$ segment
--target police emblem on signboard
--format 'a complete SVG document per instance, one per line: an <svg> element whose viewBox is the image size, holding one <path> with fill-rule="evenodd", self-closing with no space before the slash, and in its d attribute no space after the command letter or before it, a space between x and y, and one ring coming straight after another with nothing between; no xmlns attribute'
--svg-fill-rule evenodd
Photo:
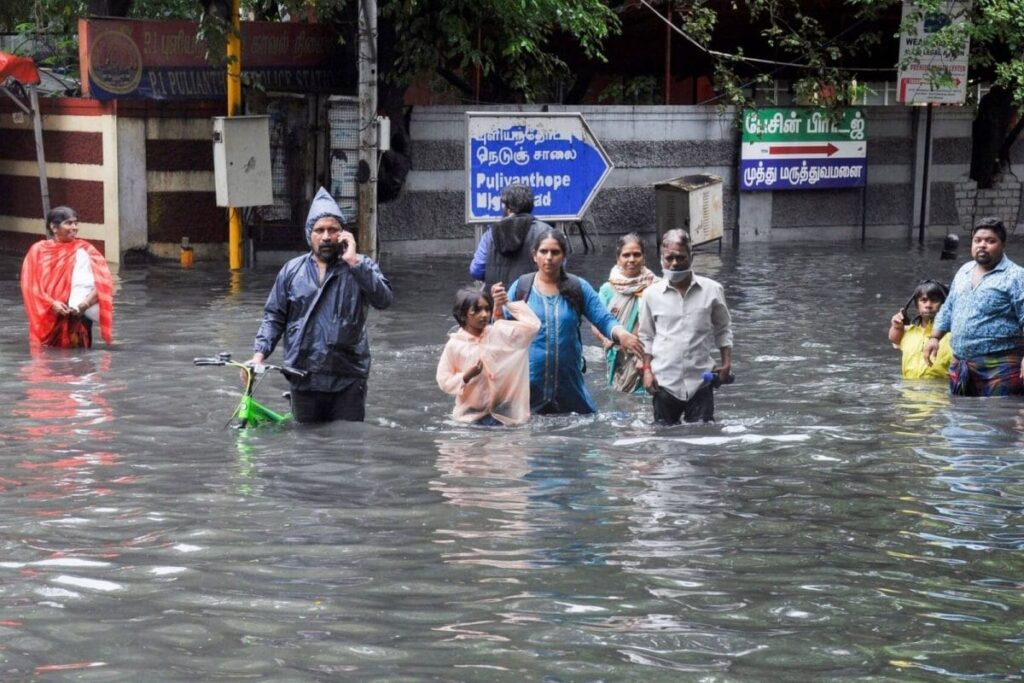
<svg viewBox="0 0 1024 683"><path fill-rule="evenodd" d="M141 79L143 70L142 57L132 37L118 30L110 30L95 35L89 54L89 74L91 82L108 92L117 95L126 95L132 93L137 87Z"/></svg>

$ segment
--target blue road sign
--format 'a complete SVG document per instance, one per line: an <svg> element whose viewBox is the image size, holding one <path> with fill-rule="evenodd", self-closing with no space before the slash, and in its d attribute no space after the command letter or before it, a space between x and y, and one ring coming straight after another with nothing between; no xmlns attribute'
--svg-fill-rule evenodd
<svg viewBox="0 0 1024 683"><path fill-rule="evenodd" d="M466 216L469 223L492 222L505 216L500 201L501 192L508 184L521 183L533 187L535 202L534 216L546 220L577 220L581 218L614 166L580 114L576 113L549 113L541 114L468 112L467 117L467 173Z"/></svg>

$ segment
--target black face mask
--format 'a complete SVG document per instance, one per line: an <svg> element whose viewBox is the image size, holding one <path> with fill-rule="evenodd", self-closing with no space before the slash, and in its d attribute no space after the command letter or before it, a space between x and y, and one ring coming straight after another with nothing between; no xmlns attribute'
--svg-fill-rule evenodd
<svg viewBox="0 0 1024 683"><path fill-rule="evenodd" d="M325 241L319 245L317 252L318 257L328 263L331 263L337 259L341 252L341 244L335 242Z"/></svg>

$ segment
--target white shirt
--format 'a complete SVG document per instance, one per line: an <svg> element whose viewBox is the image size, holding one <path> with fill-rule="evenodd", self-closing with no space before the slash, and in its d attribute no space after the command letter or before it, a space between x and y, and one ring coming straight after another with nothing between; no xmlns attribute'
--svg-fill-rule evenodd
<svg viewBox="0 0 1024 683"><path fill-rule="evenodd" d="M639 317L639 336L647 353L652 356L651 369L659 386L680 400L688 400L703 382L702 373L712 369L715 363L711 353L716 349L732 347L731 317L725 301L723 288L717 281L694 275L684 296L666 280L658 281L648 287L641 301Z"/></svg>
<svg viewBox="0 0 1024 683"><path fill-rule="evenodd" d="M68 307L77 308L95 288L95 282L90 258L85 249L77 249L75 263L72 275L72 284L68 302ZM99 321L99 306L97 302L83 312L85 316L94 321Z"/></svg>

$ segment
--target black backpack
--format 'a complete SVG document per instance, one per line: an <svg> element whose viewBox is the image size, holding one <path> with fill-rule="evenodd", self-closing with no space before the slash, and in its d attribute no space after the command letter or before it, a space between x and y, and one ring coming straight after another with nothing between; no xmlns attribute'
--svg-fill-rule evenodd
<svg viewBox="0 0 1024 683"><path fill-rule="evenodd" d="M584 315L582 308L583 304L583 290L578 277L571 274L566 274L568 282L568 290L574 292L575 296L565 297L570 306L574 309L579 317L580 321L577 325L577 336L580 341L581 349L583 345L580 328L580 324ZM517 291L515 301L526 301L532 289L536 272L530 272L519 277L515 284ZM581 355L581 372L586 372L587 368L586 358Z"/></svg>

